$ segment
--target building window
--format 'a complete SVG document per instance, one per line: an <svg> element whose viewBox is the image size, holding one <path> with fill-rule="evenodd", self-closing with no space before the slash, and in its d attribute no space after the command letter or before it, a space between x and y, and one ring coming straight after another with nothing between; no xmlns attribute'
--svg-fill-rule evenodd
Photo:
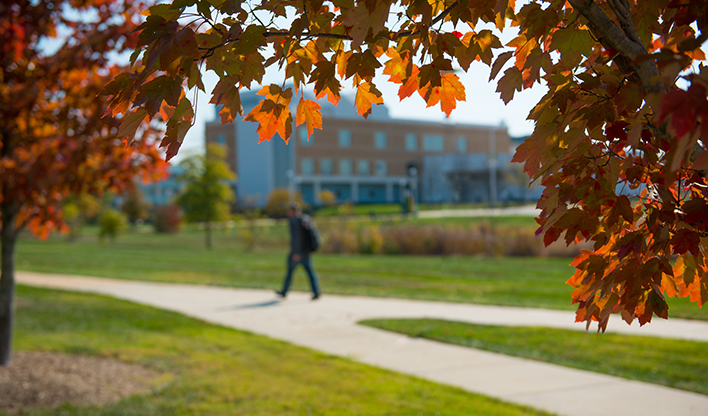
<svg viewBox="0 0 708 416"><path fill-rule="evenodd" d="M405 149L408 151L414 151L418 150L418 139L416 134L412 133L406 133L405 136Z"/></svg>
<svg viewBox="0 0 708 416"><path fill-rule="evenodd" d="M300 170L301 175L313 175L314 173L314 163L313 159L309 158L302 158L300 161Z"/></svg>
<svg viewBox="0 0 708 416"><path fill-rule="evenodd" d="M351 136L351 132L352 131L343 129L338 131L338 139L339 147L346 148L350 148L352 140Z"/></svg>
<svg viewBox="0 0 708 416"><path fill-rule="evenodd" d="M387 147L387 136L385 132L378 131L374 133L374 147L377 149L386 149Z"/></svg>
<svg viewBox="0 0 708 416"><path fill-rule="evenodd" d="M458 152L461 153L467 153L467 141L466 137L462 136L459 136L457 140L457 144Z"/></svg>
<svg viewBox="0 0 708 416"><path fill-rule="evenodd" d="M423 135L423 150L427 151L438 152L442 152L444 149L444 138L440 135Z"/></svg>
<svg viewBox="0 0 708 416"><path fill-rule="evenodd" d="M351 176L352 174L352 161L348 159L341 159L339 162L339 174L342 176Z"/></svg>
<svg viewBox="0 0 708 416"><path fill-rule="evenodd" d="M219 135L216 135L215 140L216 144L223 146L226 143L225 136L221 134L217 134Z"/></svg>
<svg viewBox="0 0 708 416"><path fill-rule="evenodd" d="M387 162L383 160L379 160L375 161L375 176L382 177L388 176L387 175Z"/></svg>
<svg viewBox="0 0 708 416"><path fill-rule="evenodd" d="M300 144L304 146L311 146L313 143L313 137L308 137L308 134L306 128L302 128L298 129L298 135L300 140Z"/></svg>
<svg viewBox="0 0 708 416"><path fill-rule="evenodd" d="M331 159L328 158L324 158L320 160L320 174L323 175L332 175L333 173L333 164Z"/></svg>
<svg viewBox="0 0 708 416"><path fill-rule="evenodd" d="M370 165L368 160L359 160L357 166L357 171L358 175L362 176L366 176L370 174Z"/></svg>

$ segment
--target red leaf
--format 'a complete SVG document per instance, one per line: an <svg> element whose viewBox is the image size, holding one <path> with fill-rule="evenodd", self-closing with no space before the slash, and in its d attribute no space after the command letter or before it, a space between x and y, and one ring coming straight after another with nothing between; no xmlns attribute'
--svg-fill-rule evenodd
<svg viewBox="0 0 708 416"><path fill-rule="evenodd" d="M147 117L147 111L143 108L138 108L138 109L126 116L123 119L118 130L117 137L127 137L129 141L131 141L140 125Z"/></svg>

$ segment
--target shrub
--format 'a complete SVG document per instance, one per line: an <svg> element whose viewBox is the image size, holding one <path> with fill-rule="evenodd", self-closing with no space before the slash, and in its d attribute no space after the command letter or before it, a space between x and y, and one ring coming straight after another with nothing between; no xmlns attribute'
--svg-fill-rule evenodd
<svg viewBox="0 0 708 416"><path fill-rule="evenodd" d="M266 203L262 211L269 217L278 219L287 217L287 210L290 200L289 190L286 188L277 188L272 190L268 196ZM296 191L295 196L295 201L299 204L303 211L307 210L308 206L304 202L300 193Z"/></svg>
<svg viewBox="0 0 708 416"><path fill-rule="evenodd" d="M337 202L337 200L336 195L332 191L325 189L320 192L318 196L322 204L323 205L328 207L335 206Z"/></svg>
<svg viewBox="0 0 708 416"><path fill-rule="evenodd" d="M360 232L358 236L358 252L361 254L379 254L382 252L384 237L380 227L374 226L369 226Z"/></svg>
<svg viewBox="0 0 708 416"><path fill-rule="evenodd" d="M181 208L175 204L168 204L170 205L161 206L156 208L153 215L153 226L155 231L159 233L176 233L180 231L182 220L182 215Z"/></svg>
<svg viewBox="0 0 708 416"><path fill-rule="evenodd" d="M333 253L339 253L425 255L463 255L516 256L571 255L579 251L578 247L545 249L541 240L534 238L534 233L532 229L498 228L482 223L465 228L446 228L439 226L416 226L408 225L387 227L371 226L355 229L344 227L326 229L323 233L325 240L323 251Z"/></svg>
<svg viewBox="0 0 708 416"><path fill-rule="evenodd" d="M123 214L113 209L108 209L101 215L99 223L100 223L99 239L103 242L105 238L109 238L113 242L119 233L123 232L127 225L127 219Z"/></svg>
<svg viewBox="0 0 708 416"><path fill-rule="evenodd" d="M359 244L357 234L352 230L345 228L333 229L326 233L323 233L323 240L324 242L322 250L323 252L343 254L351 254L359 252Z"/></svg>
<svg viewBox="0 0 708 416"><path fill-rule="evenodd" d="M247 250L249 251L253 251L257 244L257 234L255 226L250 225L239 229L239 235Z"/></svg>

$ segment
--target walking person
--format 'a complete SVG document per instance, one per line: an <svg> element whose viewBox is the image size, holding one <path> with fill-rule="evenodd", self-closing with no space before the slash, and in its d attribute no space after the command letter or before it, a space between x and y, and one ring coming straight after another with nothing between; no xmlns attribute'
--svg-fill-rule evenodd
<svg viewBox="0 0 708 416"><path fill-rule="evenodd" d="M285 298L292 282L292 275L294 270L298 264L302 264L308 276L312 292L312 301L320 297L320 290L317 276L312 267L310 256L312 251L317 248L317 243L312 242L309 233L316 232L308 217L303 218L299 205L295 204L288 205L288 218L291 243L291 249L287 259L287 270L282 290L276 291L276 295Z"/></svg>

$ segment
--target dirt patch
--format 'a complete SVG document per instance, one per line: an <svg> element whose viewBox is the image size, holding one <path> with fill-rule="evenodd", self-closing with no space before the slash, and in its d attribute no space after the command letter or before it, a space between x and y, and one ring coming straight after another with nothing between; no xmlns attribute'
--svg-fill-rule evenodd
<svg viewBox="0 0 708 416"><path fill-rule="evenodd" d="M55 407L67 402L78 404L105 404L133 394L150 392L160 374L140 366L111 359L53 353L20 351L14 353L10 367L0 367L0 410L15 413L31 407Z"/></svg>

